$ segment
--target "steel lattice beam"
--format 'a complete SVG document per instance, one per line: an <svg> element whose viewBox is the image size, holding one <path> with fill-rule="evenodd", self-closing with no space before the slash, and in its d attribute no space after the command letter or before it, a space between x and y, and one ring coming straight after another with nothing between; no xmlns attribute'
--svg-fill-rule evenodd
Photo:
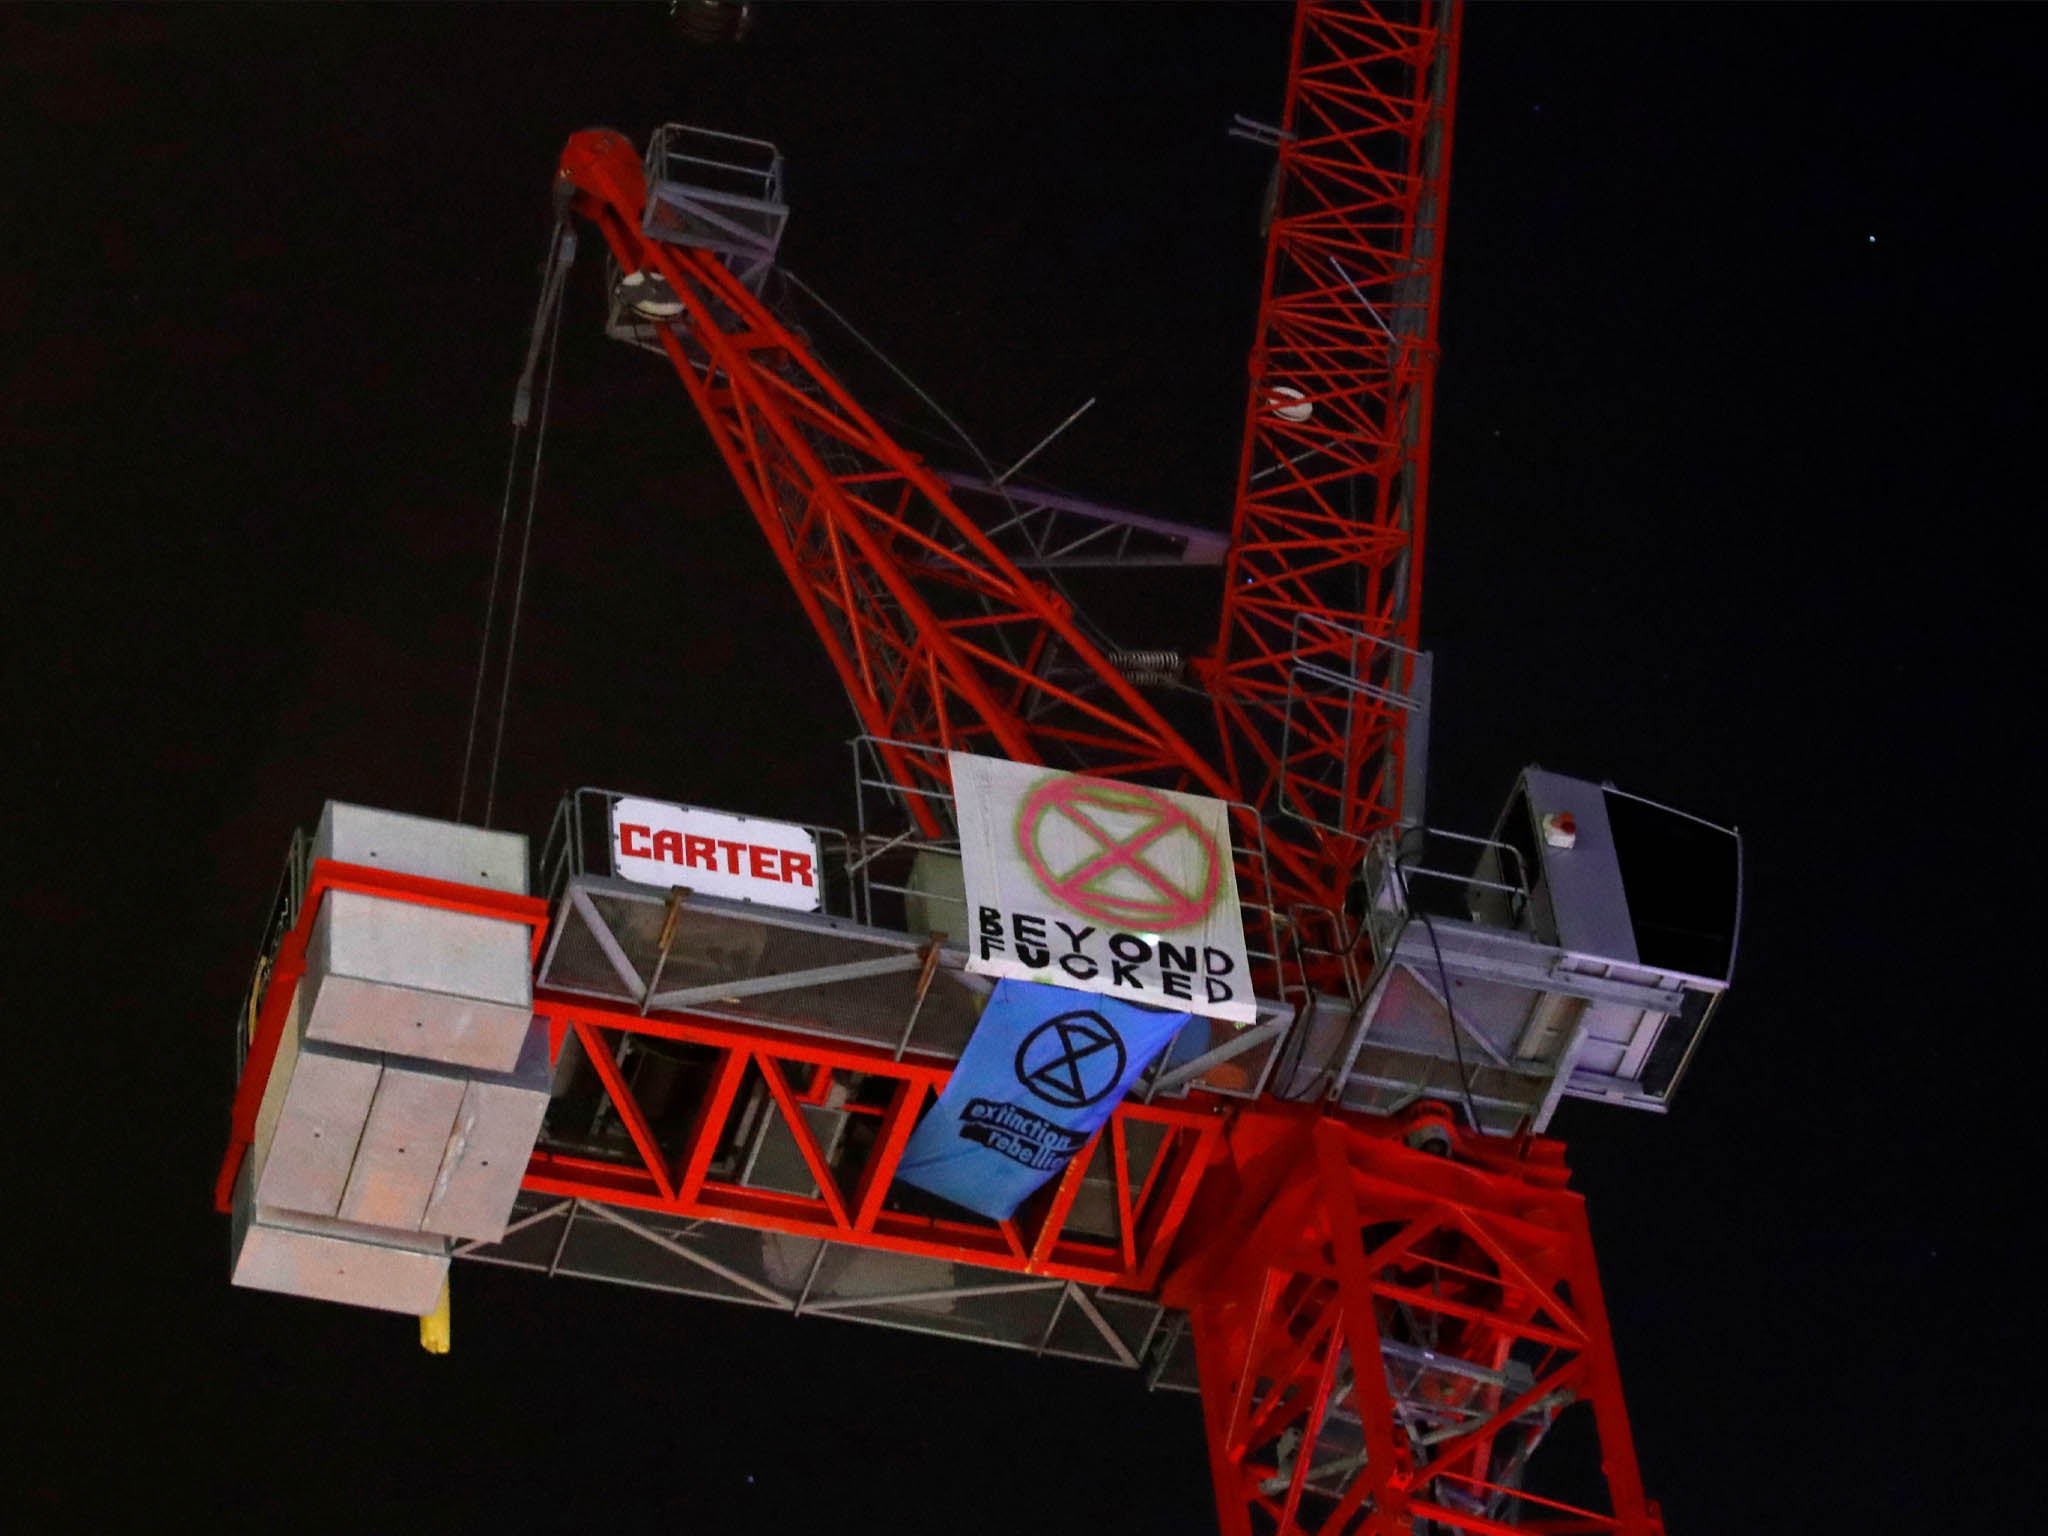
<svg viewBox="0 0 2048 1536"><path fill-rule="evenodd" d="M921 1110L945 1087L949 1063L894 1057L884 1050L685 1013L638 1014L544 991L536 995L536 1015L548 1022L556 1059L573 1036L602 1085L604 1100L628 1133L629 1149L599 1158L543 1148L535 1152L522 1185L529 1191L1098 1285L1146 1291L1154 1287L1222 1133L1222 1121L1208 1109L1126 1102L1057 1180L1008 1222L918 1216L886 1207L898 1163ZM662 1144L619 1062L623 1043L634 1037L682 1043L710 1054L710 1087L684 1135ZM814 1193L788 1193L712 1175L714 1153L733 1144L743 1086L758 1076L814 1182ZM833 1158L819 1142L804 1107L822 1105L836 1080L858 1082L866 1091L843 1107L876 1123L860 1153ZM1106 1167L1120 1220L1112 1239L1070 1231L1067 1220L1084 1177ZM1149 1159L1133 1158L1131 1127L1148 1126L1159 1140Z"/></svg>
<svg viewBox="0 0 2048 1536"><path fill-rule="evenodd" d="M949 487L880 428L798 339L711 254L646 238L641 226L646 190L640 158L619 134L594 130L573 136L560 166L577 211L597 225L623 271L659 271L685 312L656 333L825 647L866 731L878 740L913 742L1090 770L1111 777L1166 776L1231 801L1234 787L1168 724L1087 638L1056 591L1023 573L957 505ZM888 762L900 785L929 788L931 767L898 752Z"/></svg>
<svg viewBox="0 0 2048 1536"><path fill-rule="evenodd" d="M596 1076L604 1105L626 1130L625 1145L593 1156L542 1146L531 1158L521 1187L537 1193L731 1224L1140 1292L1154 1288L1221 1138L1223 1122L1211 1107L1126 1102L1053 1184L1006 1222L937 1218L888 1209L897 1167L919 1114L946 1085L951 1063L674 1010L638 1014L538 988L534 1016L549 1028L550 1056L558 1065L572 1037ZM297 917L263 973L254 1001L255 1029L235 1099L229 1144L217 1182L216 1208L230 1210L236 1177L255 1136L257 1118L325 892L342 890L517 922L529 926L536 955L548 925L547 906L538 899L321 859L312 865ZM817 1186L807 1195L762 1188L714 1174L714 1158L736 1142L743 1091L759 1080ZM708 1087L686 1130L663 1140L621 1065L624 1043L635 1038L694 1047L708 1061ZM864 1089L845 1109L875 1121L875 1135L857 1152L831 1157L818 1141L804 1108L823 1104L836 1082ZM1071 1229L1068 1220L1082 1181L1106 1173L1118 1219L1112 1238Z"/></svg>
<svg viewBox="0 0 2048 1536"><path fill-rule="evenodd" d="M1278 834L1311 862L1316 904L1338 910L1363 838L1398 819L1417 643L1427 464L1459 19L1458 6L1430 1L1403 12L1312 0L1298 9L1237 491L1218 649L1205 668L1223 739L1227 773L1245 800L1282 818Z"/></svg>
<svg viewBox="0 0 2048 1536"><path fill-rule="evenodd" d="M1572 1531L1657 1536L1661 1519L1642 1491L1582 1202L1566 1188L1561 1146L1539 1139L1510 1144L1434 1125L1448 1156L1409 1146L1417 1122L1346 1121L1264 1104L1237 1117L1228 1136L1228 1160L1189 1221L1189 1241L1161 1296L1192 1314L1212 1469L1224 1536L1295 1536L1299 1533ZM1531 1457L1561 1411L1589 1411L1599 1442L1604 1499L1592 1507L1535 1493L1523 1481Z"/></svg>

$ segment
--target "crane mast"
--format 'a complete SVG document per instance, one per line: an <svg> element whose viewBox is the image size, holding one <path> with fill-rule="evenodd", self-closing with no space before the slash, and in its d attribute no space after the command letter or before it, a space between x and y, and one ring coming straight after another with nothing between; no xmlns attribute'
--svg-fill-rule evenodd
<svg viewBox="0 0 2048 1536"><path fill-rule="evenodd" d="M871 897L796 918L637 885L584 856L620 795L583 790L567 799L540 857L541 902L500 835L331 806L313 847L296 851L247 1009L241 1082L216 1202L293 1263L363 1240L360 1164L286 1145L364 1071L353 1135L369 1150L384 1099L363 1049L334 1047L345 922L380 921L384 956L412 921L502 928L523 995L491 993L507 1023L503 1061L448 1055L469 1077L412 1061L404 1015L378 1016L379 1071L534 1108L494 1221L435 1217L460 1137L402 1255L455 1254L1082 1354L1198 1392L1223 1534L1662 1531L1642 1488L1583 1203L1545 1126L1564 1094L1661 1110L1726 983L1734 949L1677 952L1650 910L1680 881L1639 879L1652 856L1682 873L1722 857L1716 830L1613 790L1528 769L1449 917L1414 898L1414 858L1429 669L1419 644L1419 602L1460 6L1304 3L1296 9L1283 123L1262 136L1278 154L1216 646L1193 662L1204 709L1169 715L1045 574L972 509L973 485L905 451L759 294L783 214L773 199L697 198L665 129L645 155L608 129L570 138L555 183L557 257L573 251L572 216L596 227L611 261L613 331L668 359L846 688L898 827L815 844L858 890L891 852L945 853L953 824L947 754L959 751L1213 797L1229 805L1259 1016L1242 1030L1203 1018L1014 1218L982 1221L897 1186L906 1144L975 1030L980 1005L913 869L886 923ZM1560 1414L1577 1407L1598 1441L1591 1491L1537 1493L1527 1472ZM338 1168L318 1219L264 1207L287 1175L307 1180ZM521 873L485 890L462 864L474 848ZM244 1276L237 1282L351 1299L298 1273ZM434 859L391 858L411 838ZM1088 509L1048 496L1047 517Z"/></svg>
<svg viewBox="0 0 2048 1536"><path fill-rule="evenodd" d="M1418 610L1458 34L1458 8L1428 3L1406 18L1352 6L1307 4L1297 10L1272 205L1217 649L1202 670L1215 703L1224 763L1240 796L1283 825L1280 839L1303 850L1316 906L1340 912L1365 839L1402 818L1410 722L1425 706Z"/></svg>

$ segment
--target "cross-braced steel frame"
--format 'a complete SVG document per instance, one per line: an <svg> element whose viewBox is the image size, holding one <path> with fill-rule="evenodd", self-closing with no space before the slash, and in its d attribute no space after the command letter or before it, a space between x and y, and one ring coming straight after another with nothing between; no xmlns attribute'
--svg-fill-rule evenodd
<svg viewBox="0 0 2048 1536"><path fill-rule="evenodd" d="M1162 1297L1191 1313L1211 1465L1224 1536L1294 1536L1305 1533L1572 1531L1646 1536L1662 1530L1656 1508L1643 1497L1582 1201L1566 1189L1561 1146L1541 1139L1504 1143L1426 1119L1341 1119L1267 1104L1240 1113ZM1591 1414L1606 1494L1592 1505L1534 1493L1524 1480L1529 1459L1564 1410Z"/></svg>
<svg viewBox="0 0 2048 1536"><path fill-rule="evenodd" d="M522 1181L528 1194L615 1211L729 1225L1149 1296L1190 1313L1224 1536L1366 1531L1593 1532L1653 1536L1662 1528L1640 1485L1582 1202L1567 1189L1561 1146L1539 1138L1502 1139L1463 1131L1432 1106L1394 1120L1263 1101L1248 1107L1199 1095L1177 1105L1128 1103L1015 1219L993 1223L895 1198L895 1172L919 1114L950 1076L950 1062L672 1009L642 1014L540 989L534 1001L558 1066L571 1040L598 1080L604 1105L627 1134L605 1153L538 1147ZM525 923L538 950L549 920L539 900L329 861L315 861L252 997L253 1030L216 1198L227 1209L325 892L338 889ZM1578 1505L1537 1493L1524 1480L1530 1459L1560 1412L1586 1404L1600 1443L1604 1500ZM707 1085L683 1127L658 1128L620 1061L628 1039L690 1047L705 1067ZM759 1085L809 1175L809 1190L760 1187L734 1174L733 1149L752 1135L736 1114ZM1071 1224L1078 1193L1092 1176L1111 1188L1112 1234ZM830 1105L873 1122L870 1134L823 1141L809 1110Z"/></svg>
<svg viewBox="0 0 2048 1536"><path fill-rule="evenodd" d="M1258 810L1274 831L1275 906L1339 912L1364 839L1400 815L1406 725L1417 704L1418 601L1458 22L1458 8L1429 0L1404 19L1366 7L1310 2L1298 11L1217 649L1195 667L1213 697L1221 743L1200 750L1165 721L1091 639L1053 586L1026 573L959 504L953 489L883 431L790 330L711 252L650 238L641 227L648 194L640 158L620 135L597 130L572 137L560 169L576 210L597 224L622 271L660 274L683 313L649 331L670 358L805 609L869 735L1080 768L1109 777L1167 779ZM931 761L900 754L889 762L915 815L930 815Z"/></svg>
<svg viewBox="0 0 2048 1536"><path fill-rule="evenodd" d="M916 1120L950 1077L950 1063L894 1055L882 1049L685 1013L642 1015L543 992L536 1001L557 1058L572 1034L602 1084L606 1102L628 1131L631 1154L596 1158L543 1148L535 1153L522 1187L532 1191L1090 1284L1146 1291L1155 1285L1221 1134L1222 1122L1206 1109L1126 1102L1044 1191L1010 1219L991 1223L959 1213L930 1215L888 1206L896 1172ZM664 1144L620 1067L620 1046L634 1036L696 1047L708 1054L711 1085L684 1134ZM809 1194L762 1188L712 1173L714 1156L733 1145L739 1110L756 1075L810 1175ZM1085 1178L1108 1172L1117 1229L1113 1239L1069 1230L1069 1218ZM837 1154L824 1144L806 1110L834 1099L849 1113L872 1122L872 1135L842 1138Z"/></svg>
<svg viewBox="0 0 2048 1536"><path fill-rule="evenodd" d="M641 161L623 136L597 129L572 136L559 170L576 211L596 224L623 272L660 274L683 312L654 329L826 649L868 735L1089 770L1110 777L1164 776L1229 801L1237 798L1213 765L1166 722L1084 632L1067 603L1049 584L1026 575L957 504L952 489L876 424L790 330L710 252L648 238L641 227L647 192ZM888 761L916 816L932 814L917 792L934 784L931 762L896 753Z"/></svg>
<svg viewBox="0 0 2048 1536"><path fill-rule="evenodd" d="M937 1217L888 1207L898 1165L916 1120L950 1077L950 1062L676 1010L638 1013L539 988L534 1015L548 1026L551 1060L558 1064L572 1037L600 1083L604 1107L626 1129L628 1146L600 1155L541 1147L534 1152L521 1187L531 1192L973 1264L980 1267L1145 1292L1155 1287L1223 1130L1208 1108L1126 1102L1044 1191L1007 1221L983 1221L961 1212ZM292 920L256 981L250 1011L254 1024L232 1112L230 1142L216 1186L216 1208L230 1210L237 1175L255 1137L259 1110L325 892L343 890L518 922L531 927L536 958L547 930L548 909L542 900L321 859L312 863ZM663 1138L620 1065L622 1045L632 1037L694 1047L706 1060L711 1085L683 1133ZM763 1188L714 1173L714 1160L740 1136L737 1111L758 1079L814 1182L808 1194ZM1114 1236L1070 1230L1069 1219L1085 1179L1105 1176L1113 1195ZM873 1124L873 1132L828 1152L806 1111L831 1099Z"/></svg>
<svg viewBox="0 0 2048 1536"><path fill-rule="evenodd" d="M1309 861L1316 904L1338 911L1365 838L1399 818L1407 720L1417 703L1416 655L1430 425L1459 22L1458 6L1431 0L1409 9L1311 1L1298 7L1256 339L1217 652L1203 669L1218 712L1226 774L1253 806L1290 816L1276 831Z"/></svg>

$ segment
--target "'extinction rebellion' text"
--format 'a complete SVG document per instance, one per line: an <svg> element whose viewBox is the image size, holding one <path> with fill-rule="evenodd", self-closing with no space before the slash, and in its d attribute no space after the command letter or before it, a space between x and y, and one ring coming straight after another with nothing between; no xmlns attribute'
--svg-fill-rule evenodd
<svg viewBox="0 0 2048 1536"><path fill-rule="evenodd" d="M957 1135L1032 1169L1045 1172L1059 1169L1088 1141L1090 1133L1066 1130L1042 1116L1012 1103L973 1097L963 1113Z"/></svg>

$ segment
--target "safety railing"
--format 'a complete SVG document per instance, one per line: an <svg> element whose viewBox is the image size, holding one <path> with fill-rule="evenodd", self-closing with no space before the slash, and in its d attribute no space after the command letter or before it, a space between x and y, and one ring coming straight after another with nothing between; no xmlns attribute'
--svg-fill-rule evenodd
<svg viewBox="0 0 2048 1536"><path fill-rule="evenodd" d="M856 833L853 867L857 919L872 926L903 926L921 902L936 920L925 927L965 940L970 930L964 897L909 884L932 859L960 859L960 846L955 801L947 780L944 749L865 734L849 743L853 754ZM906 785L890 765L890 757L926 770L928 785Z"/></svg>
<svg viewBox="0 0 2048 1536"><path fill-rule="evenodd" d="M1427 710L1427 657L1390 637L1371 634L1315 613L1298 613L1293 620L1290 645L1294 663L1289 673L1280 747L1282 806L1289 814L1318 829L1350 836L1360 824L1353 807L1362 718L1375 712L1383 718L1400 713L1411 720Z"/></svg>
<svg viewBox="0 0 2048 1536"><path fill-rule="evenodd" d="M705 249L717 255L743 284L757 293L775 257L789 215L782 188L782 160L778 149L766 141L673 122L658 128L651 137L644 162L647 192L642 225L648 237L668 243Z"/></svg>
<svg viewBox="0 0 2048 1536"><path fill-rule="evenodd" d="M286 936L296 928L310 872L310 841L303 829L294 829L268 907L249 987L245 993L234 1032L234 1083L240 1082L255 1033L262 1000L273 964Z"/></svg>
<svg viewBox="0 0 2048 1536"><path fill-rule="evenodd" d="M1519 922L1531 896L1531 879L1521 851L1512 845L1491 839L1403 822L1382 831L1369 840L1362 872L1367 905L1362 927L1371 944L1374 969L1384 960L1417 907L1418 884L1426 896L1444 893L1440 899L1457 902L1459 917L1471 918L1479 908L1471 893L1482 891L1505 897L1511 927ZM1492 854L1499 870L1512 879L1495 881L1468 869L1447 869L1427 860L1431 843L1440 840L1471 851L1476 865Z"/></svg>
<svg viewBox="0 0 2048 1536"><path fill-rule="evenodd" d="M776 146L768 141L687 124L663 124L652 133L643 166L650 181L684 182L714 192L779 204L782 200L782 158Z"/></svg>

